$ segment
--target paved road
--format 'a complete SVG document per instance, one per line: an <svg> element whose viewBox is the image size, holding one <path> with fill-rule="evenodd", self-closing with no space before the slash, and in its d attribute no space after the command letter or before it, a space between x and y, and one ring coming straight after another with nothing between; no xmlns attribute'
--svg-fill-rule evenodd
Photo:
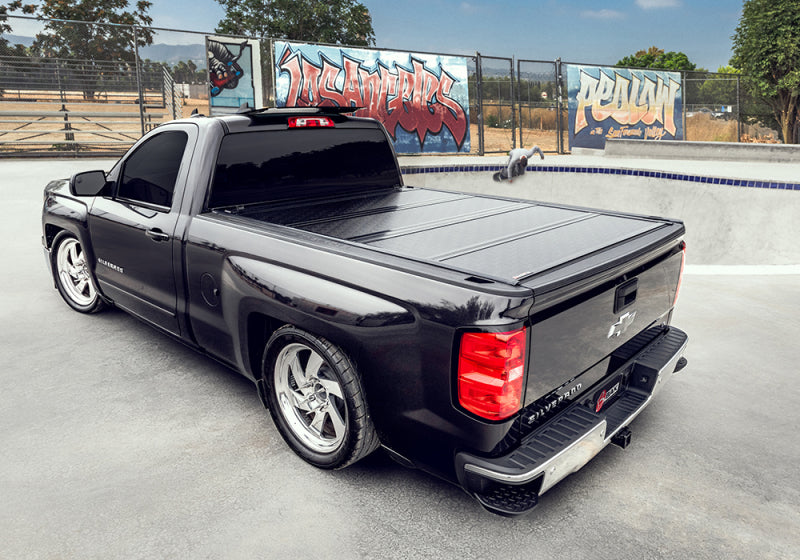
<svg viewBox="0 0 800 560"><path fill-rule="evenodd" d="M633 443L626 451L610 446L590 464L546 494L535 513L515 520L491 516L457 488L422 473L397 466L380 453L342 472L321 472L297 459L282 442L248 381L115 310L91 318L73 312L61 301L46 273L39 242L40 191L46 177L64 176L79 168L108 167L107 162L5 162L0 162L4 284L0 300L3 333L0 346L0 558L474 558L760 558L800 558L799 403L800 276L687 276L675 321L690 334L689 365L633 424Z"/></svg>

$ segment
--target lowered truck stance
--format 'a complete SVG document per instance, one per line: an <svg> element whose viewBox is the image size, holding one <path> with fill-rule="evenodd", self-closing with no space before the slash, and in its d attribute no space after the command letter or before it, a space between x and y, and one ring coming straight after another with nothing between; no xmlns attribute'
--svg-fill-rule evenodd
<svg viewBox="0 0 800 560"><path fill-rule="evenodd" d="M162 125L141 138L109 172L90 171L48 184L44 192L43 243L57 289L70 307L91 314L113 304L250 377L286 443L307 462L321 468L344 468L382 446L394 459L460 485L491 512L513 516L533 509L542 493L585 464L609 443L628 445L630 423L685 363L686 334L669 324L681 282L685 249L682 222L497 197L406 187L388 136L379 123L323 108L254 110L219 118L195 117Z"/></svg>

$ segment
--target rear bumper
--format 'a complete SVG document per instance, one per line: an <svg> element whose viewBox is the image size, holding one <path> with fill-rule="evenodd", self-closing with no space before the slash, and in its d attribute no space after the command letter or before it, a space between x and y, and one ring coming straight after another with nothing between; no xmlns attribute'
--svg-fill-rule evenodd
<svg viewBox="0 0 800 560"><path fill-rule="evenodd" d="M538 497L570 474L580 469L624 430L631 421L639 415L672 376L685 362L679 364L688 342L688 335L676 328L670 327L668 332L641 352L632 364L630 378L646 382L637 384L631 383L617 399L597 414L584 398L576 402L523 439L519 447L507 455L490 458L476 456L463 452L456 455L456 469L461 484L487 509L501 515L518 515L532 509L538 501Z"/></svg>

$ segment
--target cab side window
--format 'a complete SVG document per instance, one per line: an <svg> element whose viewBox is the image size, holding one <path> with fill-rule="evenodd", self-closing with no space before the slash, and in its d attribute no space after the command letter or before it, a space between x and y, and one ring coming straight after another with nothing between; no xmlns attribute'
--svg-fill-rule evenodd
<svg viewBox="0 0 800 560"><path fill-rule="evenodd" d="M125 162L122 176L117 193L118 197L167 208L171 206L173 193L184 152L189 137L184 131L165 131L150 138L138 148Z"/></svg>

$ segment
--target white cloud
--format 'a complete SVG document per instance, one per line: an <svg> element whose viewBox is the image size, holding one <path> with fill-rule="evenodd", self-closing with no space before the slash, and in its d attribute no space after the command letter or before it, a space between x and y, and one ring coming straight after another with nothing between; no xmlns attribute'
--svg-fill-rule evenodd
<svg viewBox="0 0 800 560"><path fill-rule="evenodd" d="M665 8L676 8L681 6L681 0L635 0L635 4L641 8L645 10Z"/></svg>
<svg viewBox="0 0 800 560"><path fill-rule="evenodd" d="M464 13L472 15L479 12L479 7L474 5L467 2L462 2L459 7L459 10Z"/></svg>
<svg viewBox="0 0 800 560"><path fill-rule="evenodd" d="M591 19L601 19L605 20L618 19L622 19L626 16L624 13L608 9L602 9L600 10L592 10L582 11L580 14L581 17Z"/></svg>

